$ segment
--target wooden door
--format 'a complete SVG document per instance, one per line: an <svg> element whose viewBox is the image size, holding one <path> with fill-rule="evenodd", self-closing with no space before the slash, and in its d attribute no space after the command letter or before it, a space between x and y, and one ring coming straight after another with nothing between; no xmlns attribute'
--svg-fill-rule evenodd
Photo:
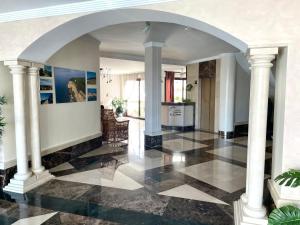
<svg viewBox="0 0 300 225"><path fill-rule="evenodd" d="M202 78L201 81L201 109L200 114L201 112L200 119L200 129L202 130L214 132L214 124L215 104L215 78Z"/></svg>

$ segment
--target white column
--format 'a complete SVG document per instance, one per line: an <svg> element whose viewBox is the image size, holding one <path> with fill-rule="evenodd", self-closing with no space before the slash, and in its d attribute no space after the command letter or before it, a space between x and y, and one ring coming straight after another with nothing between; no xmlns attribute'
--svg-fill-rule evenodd
<svg viewBox="0 0 300 225"><path fill-rule="evenodd" d="M247 181L247 195L243 197L246 202L235 202L235 217L237 224L267 224L266 210L262 203L263 203L264 176L266 135L267 114L269 85L269 80L272 64L271 62L275 57L278 52L278 48L256 48L250 49L249 56L249 61L251 65L251 78L250 101L249 120L248 143L248 150Z"/></svg>
<svg viewBox="0 0 300 225"><path fill-rule="evenodd" d="M145 48L145 144L147 147L147 143L151 142L155 145L161 145L161 85L161 71L162 65L161 67L162 62L161 57L161 49L164 43L156 42L148 42L144 44Z"/></svg>
<svg viewBox="0 0 300 225"><path fill-rule="evenodd" d="M31 67L30 66L28 75L29 75L29 96L30 118L30 138L31 142L30 144L31 148L32 170L33 172L37 174L42 172L46 169L42 166L41 159L40 134L39 110L39 104L40 106L39 97L39 85L38 72L39 68L37 67Z"/></svg>
<svg viewBox="0 0 300 225"><path fill-rule="evenodd" d="M8 185L4 187L4 191L16 193L24 193L48 181L54 177L41 166L40 144L39 139L39 126L38 115L39 105L37 84L37 68L29 68L29 74L28 85L25 85L26 68L31 66L32 63L23 61L11 60L4 63L10 68L13 79L14 110L15 116L15 128L16 148L17 172L11 180ZM32 140L28 140L27 130L26 111L25 99L26 88L28 88L29 95L30 123L30 127L29 127ZM28 159L27 142L32 150L32 164L34 168L34 175L29 171L28 164Z"/></svg>
<svg viewBox="0 0 300 225"><path fill-rule="evenodd" d="M219 114L219 133L226 138L227 137L229 138L233 136L234 128L234 114L235 92L236 70L236 59L234 54L228 53L230 54L224 54L221 56L220 71L220 91Z"/></svg>
<svg viewBox="0 0 300 225"><path fill-rule="evenodd" d="M23 181L27 179L32 175L28 168L28 158L26 138L27 138L26 131L25 103L25 84L24 77L26 74L26 67L22 65L9 65L10 70L13 77L13 85L14 105L15 127L16 150L17 168L17 173L13 176L17 180L21 180Z"/></svg>

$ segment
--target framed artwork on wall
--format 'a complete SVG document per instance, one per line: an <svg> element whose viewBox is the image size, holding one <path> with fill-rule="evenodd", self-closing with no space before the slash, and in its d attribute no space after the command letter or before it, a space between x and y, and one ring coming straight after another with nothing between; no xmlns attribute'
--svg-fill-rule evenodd
<svg viewBox="0 0 300 225"><path fill-rule="evenodd" d="M88 101L97 101L97 89L95 88L88 88Z"/></svg>
<svg viewBox="0 0 300 225"><path fill-rule="evenodd" d="M56 103L60 103L81 102L85 102L86 100L86 75L85 71L76 70L64 68L56 67L54 67L55 84L56 98Z"/></svg>
<svg viewBox="0 0 300 225"><path fill-rule="evenodd" d="M43 91L52 91L53 89L53 84L52 79L50 79L40 78L40 90Z"/></svg>
<svg viewBox="0 0 300 225"><path fill-rule="evenodd" d="M48 65L44 65L44 68L40 68L39 72L39 76L42 77L46 77L51 78L52 76L52 66Z"/></svg>
<svg viewBox="0 0 300 225"><path fill-rule="evenodd" d="M87 85L96 85L96 72L87 71Z"/></svg>
<svg viewBox="0 0 300 225"><path fill-rule="evenodd" d="M53 93L40 93L40 101L41 105L52 104L53 104Z"/></svg>

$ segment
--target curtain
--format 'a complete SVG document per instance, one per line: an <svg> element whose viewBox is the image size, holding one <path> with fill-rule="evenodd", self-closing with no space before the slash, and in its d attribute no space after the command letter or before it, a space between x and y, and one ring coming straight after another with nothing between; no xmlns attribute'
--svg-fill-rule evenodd
<svg viewBox="0 0 300 225"><path fill-rule="evenodd" d="M168 102L174 102L174 85L175 73L171 71L165 71L166 74L165 79L165 101Z"/></svg>

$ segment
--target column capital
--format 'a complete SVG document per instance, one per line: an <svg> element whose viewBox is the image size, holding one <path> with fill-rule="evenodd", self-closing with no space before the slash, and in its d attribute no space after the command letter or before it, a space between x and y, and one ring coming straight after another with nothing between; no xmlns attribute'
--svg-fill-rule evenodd
<svg viewBox="0 0 300 225"><path fill-rule="evenodd" d="M37 69L42 68L44 67L44 64L33 62L32 62L30 66L30 67L35 68L39 68Z"/></svg>
<svg viewBox="0 0 300 225"><path fill-rule="evenodd" d="M161 42L155 42L149 41L151 42L145 42L144 45L145 48L152 47L160 47L161 48L165 46L165 43Z"/></svg>
<svg viewBox="0 0 300 225"><path fill-rule="evenodd" d="M248 53L249 56L258 55L277 55L278 53L278 49L279 51L278 47L252 47L254 48L249 48Z"/></svg>
<svg viewBox="0 0 300 225"><path fill-rule="evenodd" d="M30 62L23 60L13 59L15 60L6 60L4 61L4 65L8 66L9 67L21 66L25 67L29 67L31 66L31 62Z"/></svg>
<svg viewBox="0 0 300 225"><path fill-rule="evenodd" d="M32 67L29 67L28 70L28 75L31 76L38 76L39 74L39 68L41 67L37 67L36 66Z"/></svg>
<svg viewBox="0 0 300 225"><path fill-rule="evenodd" d="M255 48L250 48L248 51L248 60L251 65L250 69L254 67L271 67L273 66L272 61L276 56L278 53L278 47L257 47Z"/></svg>

